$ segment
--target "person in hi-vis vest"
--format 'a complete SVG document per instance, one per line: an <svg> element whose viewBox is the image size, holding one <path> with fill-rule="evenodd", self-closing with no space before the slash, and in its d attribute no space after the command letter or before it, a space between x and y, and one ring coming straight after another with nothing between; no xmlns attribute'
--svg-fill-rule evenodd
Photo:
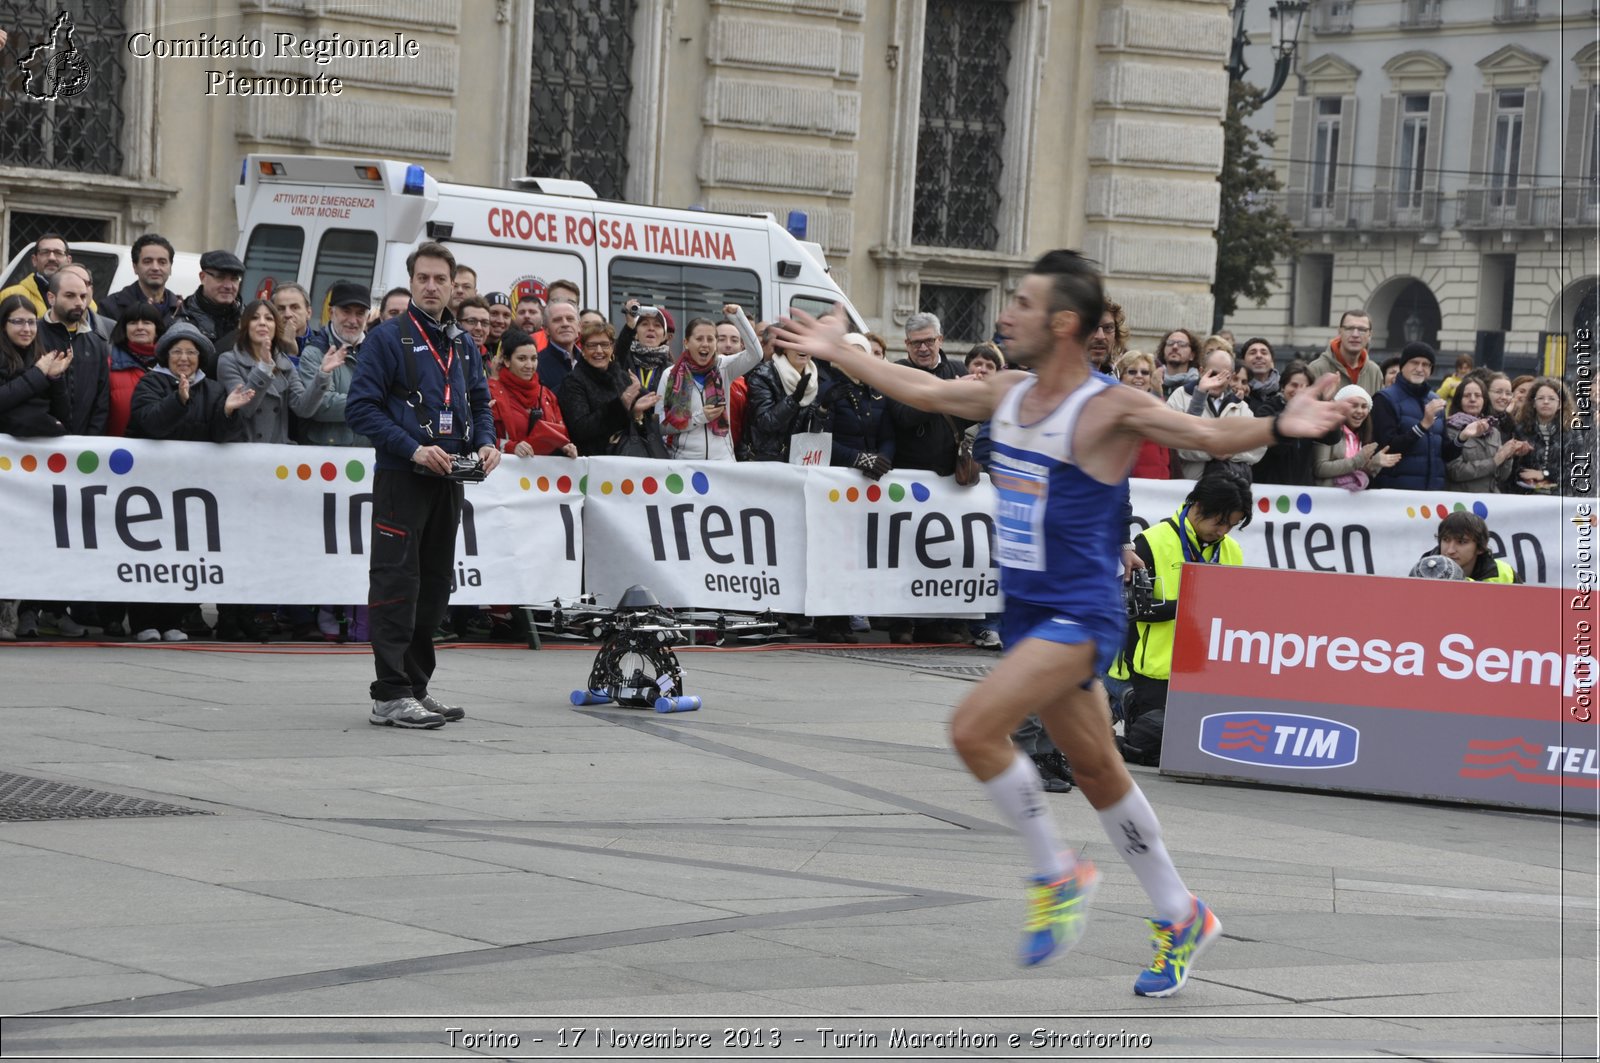
<svg viewBox="0 0 1600 1063"><path fill-rule="evenodd" d="M1469 511L1458 510L1447 515L1439 524L1436 535L1437 546L1422 556L1445 556L1458 564L1467 581L1506 584L1522 583L1509 562L1492 554L1489 543L1489 531L1485 521L1476 514Z"/></svg>
<svg viewBox="0 0 1600 1063"><path fill-rule="evenodd" d="M1111 675L1130 681L1125 730L1131 732L1138 717L1154 709L1164 709L1171 666L1176 614L1184 564L1211 564L1242 565L1242 549L1227 533L1249 523L1252 506L1251 484L1241 476L1228 470L1215 470L1197 481L1177 513L1140 533L1134 540L1134 549L1152 578L1150 602L1130 621L1128 636Z"/></svg>

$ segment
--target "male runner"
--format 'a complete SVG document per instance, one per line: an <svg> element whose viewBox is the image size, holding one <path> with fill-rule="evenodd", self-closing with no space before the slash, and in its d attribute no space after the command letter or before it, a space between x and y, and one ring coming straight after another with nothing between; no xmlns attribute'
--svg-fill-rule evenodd
<svg viewBox="0 0 1600 1063"><path fill-rule="evenodd" d="M1153 905L1154 962L1134 982L1137 995L1164 997L1181 990L1195 955L1221 933L1220 920L1184 886L1161 840L1160 823L1114 747L1106 694L1094 677L1107 669L1126 631L1118 572L1128 474L1143 440L1226 455L1292 437L1318 437L1343 421L1344 405L1315 399L1332 378L1302 392L1275 418L1202 419L1171 410L1154 396L1094 373L1087 361L1087 339L1103 313L1104 293L1095 267L1072 251L1052 251L1036 262L997 323L1008 360L1036 371L996 373L980 385L967 380L948 381L871 357L842 342L844 326L798 312L780 325L779 340L832 363L894 399L970 421L992 420L992 477L999 496L996 552L1005 604L1002 624L1006 655L955 711L950 726L954 749L1025 841L1034 866L1020 960L1030 966L1068 949L1082 936L1087 902L1100 878L1091 862L1064 848L1044 800L1037 768L1011 743L1011 733L1029 713L1037 713L1071 765L1080 790L1094 807L1108 836L1137 876Z"/></svg>

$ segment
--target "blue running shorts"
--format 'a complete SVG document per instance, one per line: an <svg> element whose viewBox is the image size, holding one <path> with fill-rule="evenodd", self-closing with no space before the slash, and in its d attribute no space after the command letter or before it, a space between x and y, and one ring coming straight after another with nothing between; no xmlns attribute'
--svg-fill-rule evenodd
<svg viewBox="0 0 1600 1063"><path fill-rule="evenodd" d="M1097 677L1108 672L1126 634L1125 622L1121 619L1096 618L1082 619L1063 613L1052 607L1008 599L1005 604L1001 620L1001 635L1008 653L1028 637L1068 645L1089 642L1095 643L1095 666Z"/></svg>

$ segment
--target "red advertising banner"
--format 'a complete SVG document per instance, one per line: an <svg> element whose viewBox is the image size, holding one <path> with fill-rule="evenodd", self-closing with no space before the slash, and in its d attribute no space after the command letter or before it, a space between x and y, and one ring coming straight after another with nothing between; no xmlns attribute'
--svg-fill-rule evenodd
<svg viewBox="0 0 1600 1063"><path fill-rule="evenodd" d="M1184 571L1161 765L1166 773L1574 811L1600 811L1600 730L1594 710L1595 676L1590 595L1583 590L1189 565Z"/></svg>

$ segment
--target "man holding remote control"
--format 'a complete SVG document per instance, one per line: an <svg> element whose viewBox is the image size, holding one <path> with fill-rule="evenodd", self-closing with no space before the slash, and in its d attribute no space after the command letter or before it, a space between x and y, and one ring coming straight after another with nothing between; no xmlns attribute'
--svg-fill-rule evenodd
<svg viewBox="0 0 1600 1063"><path fill-rule="evenodd" d="M368 336L349 391L345 420L354 431L370 440L376 452L369 562L370 633L376 669L369 720L372 724L431 729L465 717L464 709L443 704L427 692L436 661L432 635L448 610L464 483L479 481L500 463L482 354L468 334L458 328L447 306L457 265L449 249L430 241L413 250L407 261L412 304L404 312L376 326Z"/></svg>

